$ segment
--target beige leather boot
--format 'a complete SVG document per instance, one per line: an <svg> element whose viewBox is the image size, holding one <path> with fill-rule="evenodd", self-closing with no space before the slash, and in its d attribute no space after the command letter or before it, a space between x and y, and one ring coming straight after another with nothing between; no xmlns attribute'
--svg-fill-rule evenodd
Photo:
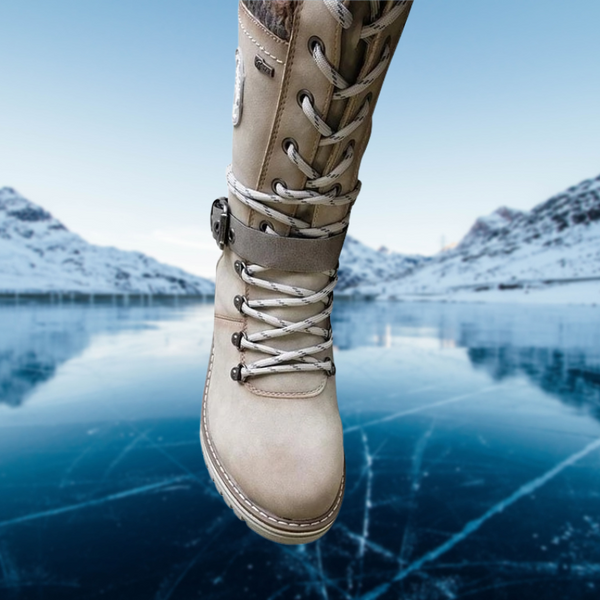
<svg viewBox="0 0 600 600"><path fill-rule="evenodd" d="M229 506L257 533L276 542L292 544L314 541L330 528L339 512L345 485L343 434L337 404L330 318L338 259L347 227L350 208L359 193L358 168L370 135L372 114L388 66L410 10L411 2L308 0L295 3L292 28L288 41L275 36L253 17L244 4L240 4L232 165L227 173L229 196L213 203L210 228L223 253L217 265L214 338L202 407L201 436L203 454L211 476Z"/></svg>

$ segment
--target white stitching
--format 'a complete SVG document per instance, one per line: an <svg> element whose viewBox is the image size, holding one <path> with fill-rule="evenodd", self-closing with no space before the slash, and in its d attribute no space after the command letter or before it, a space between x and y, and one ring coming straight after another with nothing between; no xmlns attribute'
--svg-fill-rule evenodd
<svg viewBox="0 0 600 600"><path fill-rule="evenodd" d="M240 10L238 13L238 19L242 18L242 10L246 19L252 22L261 32L269 37L273 41L278 44L282 44L288 47L289 43L281 38L274 34L268 29L259 21L258 21L246 7L243 3L240 6Z"/></svg>
<svg viewBox="0 0 600 600"><path fill-rule="evenodd" d="M240 497L242 501L253 509L264 518L277 524L296 527L308 527L318 525L328 520L335 512L341 501L345 485L345 474L343 474L338 495L335 504L331 510L326 516L319 520L311 523L300 523L282 520L278 520L266 514L258 507L251 503L237 487L227 474L220 462L213 447L208 430L207 417L207 404L209 384L212 372L214 357L214 347L211 351L211 356L208 370L203 402L203 414L202 419L206 435L206 439L212 455L218 467L234 490Z"/></svg>
<svg viewBox="0 0 600 600"><path fill-rule="evenodd" d="M268 56L273 59L280 64L284 65L285 63L277 58L277 57L271 54L253 37L250 34L246 29L243 24L239 16L238 19L240 26L248 38L260 49Z"/></svg>

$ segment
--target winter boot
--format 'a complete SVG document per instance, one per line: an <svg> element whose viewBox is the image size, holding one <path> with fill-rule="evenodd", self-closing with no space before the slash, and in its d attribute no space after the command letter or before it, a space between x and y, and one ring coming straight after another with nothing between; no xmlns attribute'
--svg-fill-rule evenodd
<svg viewBox="0 0 600 600"><path fill-rule="evenodd" d="M358 168L371 132L371 118L386 72L410 10L411 2L377 1L304 0L290 3L290 35L277 36L258 20L244 2L239 4L239 47L237 51L233 125L233 162L227 172L229 195L212 203L211 230L223 253L217 264L214 337L202 407L201 439L204 458L215 485L235 514L264 538L292 545L316 540L330 528L339 512L345 485L343 434L337 405L330 316L338 262L352 206L359 193Z"/></svg>

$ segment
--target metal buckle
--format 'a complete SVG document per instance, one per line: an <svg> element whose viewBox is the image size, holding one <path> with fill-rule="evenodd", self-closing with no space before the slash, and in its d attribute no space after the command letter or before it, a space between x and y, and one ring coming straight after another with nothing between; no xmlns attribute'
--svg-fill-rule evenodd
<svg viewBox="0 0 600 600"><path fill-rule="evenodd" d="M229 226L229 206L226 198L222 197L215 200L213 203L211 210L211 229L214 237L220 249L223 250L226 244ZM213 215L215 208L222 210L218 220L214 220Z"/></svg>

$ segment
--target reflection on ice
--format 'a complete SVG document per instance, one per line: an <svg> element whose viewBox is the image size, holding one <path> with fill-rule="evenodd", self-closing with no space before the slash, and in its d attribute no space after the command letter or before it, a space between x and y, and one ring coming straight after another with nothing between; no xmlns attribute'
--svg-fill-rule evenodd
<svg viewBox="0 0 600 600"><path fill-rule="evenodd" d="M409 344L411 348L440 349L465 348L469 359L474 367L484 369L496 382L522 375L546 392L573 406L586 407L600 419L600 316L596 307L581 307L486 305L421 303L410 305L382 303L367 303L343 302L337 304L334 319L337 346L343 351L365 346L376 346L387 348Z"/></svg>
<svg viewBox="0 0 600 600"><path fill-rule="evenodd" d="M302 547L281 547L256 537L226 509L203 468L198 439L198 416L211 330L211 305L166 302L125 307L106 304L61 306L44 304L0 305L0 598L152 598L163 600L202 598L450 599L596 598L600 584L599 463L600 313L592 308L338 302L334 311L340 404L345 430L348 488L338 523L322 541Z"/></svg>
<svg viewBox="0 0 600 600"><path fill-rule="evenodd" d="M86 320L82 318L81 311L58 311L54 307L36 306L23 310L3 306L0 311L0 392L0 402L14 407L19 406L36 387L52 378L55 374L58 366L79 353L89 344L90 334Z"/></svg>
<svg viewBox="0 0 600 600"><path fill-rule="evenodd" d="M149 299L141 297L130 300L115 297L85 301L56 301L46 298L31 300L0 299L0 403L17 408L33 393L38 386L53 378L61 365L83 353L90 345L94 337L144 331L153 328L156 321L169 321L181 319L183 315L199 306L208 309L210 305L178 298Z"/></svg>

